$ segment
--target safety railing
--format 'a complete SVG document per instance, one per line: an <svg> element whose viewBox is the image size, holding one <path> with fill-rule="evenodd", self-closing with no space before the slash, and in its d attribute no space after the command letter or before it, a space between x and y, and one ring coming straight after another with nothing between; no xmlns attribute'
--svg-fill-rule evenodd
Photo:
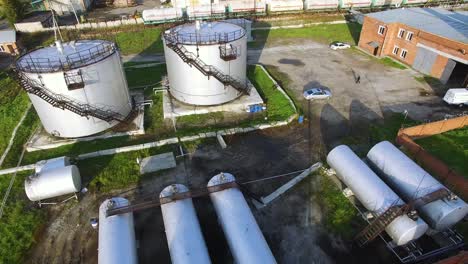
<svg viewBox="0 0 468 264"><path fill-rule="evenodd" d="M30 53L20 57L16 63L16 69L24 72L43 73L63 71L74 69L95 63L113 54L117 49L116 44L109 42L103 42L88 49L78 51L65 56L59 59L41 58L32 57Z"/></svg>
<svg viewBox="0 0 468 264"><path fill-rule="evenodd" d="M189 33L169 32L165 33L164 36L165 40L172 43L191 44L207 45L208 44L217 44L230 42L242 38L246 33L244 29L240 29L234 31L222 33L213 33L209 34L193 33Z"/></svg>

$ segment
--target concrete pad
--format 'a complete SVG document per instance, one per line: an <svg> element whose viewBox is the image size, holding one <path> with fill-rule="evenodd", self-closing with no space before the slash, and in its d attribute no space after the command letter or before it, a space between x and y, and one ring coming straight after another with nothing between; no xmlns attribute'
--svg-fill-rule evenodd
<svg viewBox="0 0 468 264"><path fill-rule="evenodd" d="M58 138L53 136L49 134L42 128L38 129L35 134L31 137L30 141L26 145L26 151L31 152L41 150L57 148L58 147L84 141L90 141L98 139L103 139L122 136L126 136L141 135L145 134L144 127L144 107L141 107L139 112L137 116L133 119L132 124L128 125L133 129L126 131L122 132L118 132L110 130L104 132L100 134L91 136L73 139L68 139ZM140 91L133 94L132 95L137 103L144 101L144 95L142 91Z"/></svg>
<svg viewBox="0 0 468 264"><path fill-rule="evenodd" d="M163 104L164 118L171 118L195 114L204 114L214 112L239 112L237 113L245 112L248 106L253 105L259 104L263 104L264 102L257 90L252 86L250 95L244 95L233 101L225 104L213 106L196 106L184 104L171 97L170 93L166 92L163 93Z"/></svg>
<svg viewBox="0 0 468 264"><path fill-rule="evenodd" d="M228 148L227 147L227 145L224 140L222 136L223 135L218 134L217 137L217 139L222 149Z"/></svg>
<svg viewBox="0 0 468 264"><path fill-rule="evenodd" d="M174 156L172 152L167 152L169 153L165 153L157 155L144 158L140 163L140 174L144 174L158 171L162 170L176 167L176 162Z"/></svg>

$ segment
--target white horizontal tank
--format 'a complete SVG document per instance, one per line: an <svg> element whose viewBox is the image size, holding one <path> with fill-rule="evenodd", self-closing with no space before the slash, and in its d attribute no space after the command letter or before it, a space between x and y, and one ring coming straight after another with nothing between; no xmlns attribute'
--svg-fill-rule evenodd
<svg viewBox="0 0 468 264"><path fill-rule="evenodd" d="M233 100L242 95L242 91L229 84L224 83L213 76L207 76L200 68L189 63L186 59L196 60L198 65L203 65L203 69L213 72L218 72L220 77L231 78L241 85L247 86L246 68L247 64L247 38L245 29L232 23L222 22L198 22L174 27L164 33L164 50L170 89L170 94L179 101L191 105L219 105Z"/></svg>
<svg viewBox="0 0 468 264"><path fill-rule="evenodd" d="M177 200L167 203L162 203L161 207L167 240L171 258L173 264L180 264L191 263L204 264L211 263L207 248L203 237L198 219L191 198L186 198L188 199ZM177 194L187 192L189 191L187 187L181 184L173 184L163 189L160 195L161 202L167 197Z"/></svg>
<svg viewBox="0 0 468 264"><path fill-rule="evenodd" d="M224 190L210 193L210 197L213 204L230 249L236 263L256 264L260 263L264 264L277 263L257 223L241 191L237 188L230 188ZM211 178L208 183L208 187L235 181L234 175L227 173L221 173Z"/></svg>
<svg viewBox="0 0 468 264"><path fill-rule="evenodd" d="M366 209L374 213L378 216L385 212L389 208L394 205L404 205L403 201L347 146L341 145L330 151L327 157L327 162L336 172L339 179L344 182ZM421 219L413 220L406 215L401 215L392 221L385 229L387 233L397 245L403 245L424 235L428 228L427 224Z"/></svg>
<svg viewBox="0 0 468 264"><path fill-rule="evenodd" d="M136 264L137 262L136 244L134 226L133 213L127 213L106 217L106 213L108 209L121 207L129 205L128 200L120 197L116 197L106 200L100 205L99 214L98 262L100 264Z"/></svg>
<svg viewBox="0 0 468 264"><path fill-rule="evenodd" d="M54 136L66 138L84 137L101 132L114 126L127 117L132 109L132 105L123 68L121 62L119 52L115 44L111 42L102 40L80 40L80 41L64 43L57 42L55 46L46 47L34 50L20 57L16 63L16 68L22 81L21 85L27 91L30 98L45 130ZM35 89L26 89L28 85Z"/></svg>
<svg viewBox="0 0 468 264"><path fill-rule="evenodd" d="M367 157L370 162L379 172L381 177L408 202L412 200L446 187L444 186L392 144L386 140L377 144L368 152ZM432 228L439 231L447 229L463 219L468 212L468 205L460 198L455 199L447 199L437 200L427 204L418 209L421 215Z"/></svg>
<svg viewBox="0 0 468 264"><path fill-rule="evenodd" d="M78 168L74 165L68 165L70 166L50 168L46 170L42 170L38 173L36 173L26 178L24 185L25 185L25 191L28 198L32 201L38 201L60 196L81 191L81 177Z"/></svg>

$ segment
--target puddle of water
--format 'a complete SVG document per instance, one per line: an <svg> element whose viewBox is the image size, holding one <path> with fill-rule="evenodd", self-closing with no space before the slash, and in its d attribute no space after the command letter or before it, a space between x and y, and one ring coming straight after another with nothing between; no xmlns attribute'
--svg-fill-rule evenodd
<svg viewBox="0 0 468 264"><path fill-rule="evenodd" d="M302 66L306 65L300 60L296 59L288 59L284 58L277 61L282 64L288 64L296 66Z"/></svg>

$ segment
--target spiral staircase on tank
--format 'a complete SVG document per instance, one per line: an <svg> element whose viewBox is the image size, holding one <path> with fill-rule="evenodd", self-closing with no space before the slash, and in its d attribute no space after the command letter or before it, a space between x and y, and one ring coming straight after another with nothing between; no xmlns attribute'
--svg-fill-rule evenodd
<svg viewBox="0 0 468 264"><path fill-rule="evenodd" d="M382 233L389 224L398 217L411 212L412 210L417 209L424 205L440 199L447 198L452 195L447 189L443 188L430 193L426 195L411 201L407 204L401 205L397 205L398 200L384 212L380 215L358 234L355 238L356 243L361 247L362 247Z"/></svg>
<svg viewBox="0 0 468 264"><path fill-rule="evenodd" d="M189 51L181 44L177 41L177 37L172 34L168 33L164 33L164 37L166 41L166 45L176 53L183 61L183 62L195 67L206 76L212 76L225 85L229 85L240 92L249 95L251 87L247 84L229 75L223 73L215 67L211 65L208 65L204 62L197 56L193 53Z"/></svg>
<svg viewBox="0 0 468 264"><path fill-rule="evenodd" d="M119 113L102 107L98 107L87 104L81 103L74 100L63 95L53 93L42 84L34 80L19 72L16 72L16 76L22 88L27 92L31 94L34 94L54 107L70 111L81 116L89 118L91 116L107 122L117 121L120 122L127 122L127 118Z"/></svg>

